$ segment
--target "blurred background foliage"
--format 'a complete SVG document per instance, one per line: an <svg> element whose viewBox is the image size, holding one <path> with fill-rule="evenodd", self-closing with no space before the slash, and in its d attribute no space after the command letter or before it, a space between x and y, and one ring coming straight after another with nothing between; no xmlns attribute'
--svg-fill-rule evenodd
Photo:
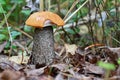
<svg viewBox="0 0 120 80"><path fill-rule="evenodd" d="M120 35L119 37L120 29L120 0L89 0L74 16L66 22L65 27L62 28L57 30L55 26L54 28L55 42L61 44L61 45L65 43L75 44L81 47L85 47L91 44L99 43L107 46L114 47L119 47L120 43ZM32 37L34 30L34 29L29 26L27 26L25 25L25 21L32 12L40 10L39 9L39 0L0 0L0 43L1 45L6 42L7 42L5 46L4 47L4 53L9 53L11 49L17 52L17 50L21 50L25 51L23 49L27 50L29 47L32 41ZM65 20L83 4L86 0L43 0L45 1L44 5L45 9L43 10L46 10L54 12L58 14ZM69 10L69 14L68 12ZM16 43L17 41L17 45Z"/></svg>

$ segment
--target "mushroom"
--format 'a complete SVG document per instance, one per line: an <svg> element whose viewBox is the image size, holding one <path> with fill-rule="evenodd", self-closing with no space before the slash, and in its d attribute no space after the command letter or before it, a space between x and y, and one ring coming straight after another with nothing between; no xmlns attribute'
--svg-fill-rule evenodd
<svg viewBox="0 0 120 80"><path fill-rule="evenodd" d="M26 25L32 26L36 28L35 29L33 40L33 46L30 62L32 64L43 64L48 65L52 63L54 58L55 58L54 49L54 41L53 30L52 25L54 24L58 26L62 26L64 25L64 21L56 14L51 12L45 11L41 11L43 12L36 12L31 15L30 16L26 21L26 23L25 21Z"/></svg>

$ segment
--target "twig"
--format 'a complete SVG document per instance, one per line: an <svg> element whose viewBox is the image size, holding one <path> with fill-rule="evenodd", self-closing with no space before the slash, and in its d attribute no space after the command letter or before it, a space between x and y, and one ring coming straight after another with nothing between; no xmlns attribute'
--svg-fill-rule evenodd
<svg viewBox="0 0 120 80"><path fill-rule="evenodd" d="M11 9L6 15L6 19L8 19L12 12L13 12L17 5L17 3L15 3ZM6 22L5 17L0 24L0 29Z"/></svg>
<svg viewBox="0 0 120 80"><path fill-rule="evenodd" d="M21 44L18 42L16 42L14 43L22 49L22 51L25 51L30 54L29 49L28 51L27 47L25 47Z"/></svg>
<svg viewBox="0 0 120 80"><path fill-rule="evenodd" d="M40 0L40 4L39 2L40 6L40 11L43 11L44 9L44 0Z"/></svg>
<svg viewBox="0 0 120 80"><path fill-rule="evenodd" d="M60 8L66 8L64 7L68 6L68 0L64 1L61 5L60 3ZM54 12L56 13L58 11L57 4L53 5L51 5L51 8L55 8Z"/></svg>
<svg viewBox="0 0 120 80"><path fill-rule="evenodd" d="M89 0L86 0L78 9L74 12L64 21L65 23L70 19L82 8Z"/></svg>
<svg viewBox="0 0 120 80"><path fill-rule="evenodd" d="M66 19L68 15L73 9L79 1L77 0L72 4L72 5L68 12L67 13L64 18L64 21Z"/></svg>
<svg viewBox="0 0 120 80"><path fill-rule="evenodd" d="M83 20L80 19L80 20L76 23L76 22L68 23L64 25L63 28L69 28L73 26L76 26L76 25L82 25L89 22L89 20L93 21L95 19L100 17L99 14L96 14L96 12L94 12L94 10L93 11L91 11L92 13L91 13L91 19L89 19L89 16L86 16L83 18ZM56 32L56 30L62 30L62 27L57 28L56 30L53 31ZM116 9L112 9L111 12L116 12ZM118 11L120 11L120 7L118 7ZM96 16L98 16L97 18ZM57 33L55 34L56 35ZM96 14L96 15L95 14ZM83 21L84 20L84 21Z"/></svg>
<svg viewBox="0 0 120 80"><path fill-rule="evenodd" d="M116 39L105 31L105 34L106 32L108 36L109 36L115 41L120 44L120 41Z"/></svg>
<svg viewBox="0 0 120 80"><path fill-rule="evenodd" d="M50 11L51 7L51 0L48 0L48 11Z"/></svg>
<svg viewBox="0 0 120 80"><path fill-rule="evenodd" d="M57 0L57 3L58 13L61 14L60 8L61 10L60 5L60 0Z"/></svg>
<svg viewBox="0 0 120 80"><path fill-rule="evenodd" d="M7 27L10 40L11 43L9 56L10 56L12 49L12 44L13 42L10 30L9 25L7 19L7 18L4 12L3 13L4 17ZM0 5L0 6L2 9L3 11L3 8L1 4Z"/></svg>
<svg viewBox="0 0 120 80"><path fill-rule="evenodd" d="M9 66L16 71L18 70L16 69L11 65L7 63L3 62L0 62L1 65L2 63L8 65Z"/></svg>
<svg viewBox="0 0 120 80"><path fill-rule="evenodd" d="M28 34L20 29L16 27L13 27L14 29L20 32L25 35L31 39L33 39L33 37Z"/></svg>

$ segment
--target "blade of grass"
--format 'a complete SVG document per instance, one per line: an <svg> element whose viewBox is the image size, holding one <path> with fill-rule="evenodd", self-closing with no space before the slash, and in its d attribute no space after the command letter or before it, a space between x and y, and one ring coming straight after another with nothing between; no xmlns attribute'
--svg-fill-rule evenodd
<svg viewBox="0 0 120 80"><path fill-rule="evenodd" d="M48 11L50 11L51 7L51 0L48 0Z"/></svg>
<svg viewBox="0 0 120 80"><path fill-rule="evenodd" d="M69 19L70 20L81 8L90 0L86 0L78 9L74 12L66 19L65 20L64 22L66 23Z"/></svg>
<svg viewBox="0 0 120 80"><path fill-rule="evenodd" d="M12 50L12 45L13 41L12 37L9 26L7 19L7 17L5 13L3 12L4 17L6 25L7 25L8 32L10 39L11 44L10 49L9 58ZM4 10L1 4L0 5L0 6L2 9L3 10Z"/></svg>
<svg viewBox="0 0 120 80"><path fill-rule="evenodd" d="M12 7L10 11L6 14L6 19L8 19L12 12L13 12L17 5L17 3L15 3ZM0 29L6 22L5 17L0 24Z"/></svg>
<svg viewBox="0 0 120 80"><path fill-rule="evenodd" d="M68 12L67 13L64 18L64 21L66 19L68 15L73 9L79 1L80 0L76 0L72 5Z"/></svg>
<svg viewBox="0 0 120 80"><path fill-rule="evenodd" d="M39 5L40 3L40 11L43 11L44 9L44 0L38 0L40 1Z"/></svg>

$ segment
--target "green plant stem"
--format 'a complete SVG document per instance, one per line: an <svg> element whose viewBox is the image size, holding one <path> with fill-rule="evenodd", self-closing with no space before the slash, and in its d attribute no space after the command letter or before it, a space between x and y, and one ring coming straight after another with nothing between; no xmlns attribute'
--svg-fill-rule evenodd
<svg viewBox="0 0 120 80"><path fill-rule="evenodd" d="M103 80L109 80L109 78L110 70L106 70L105 79Z"/></svg>

